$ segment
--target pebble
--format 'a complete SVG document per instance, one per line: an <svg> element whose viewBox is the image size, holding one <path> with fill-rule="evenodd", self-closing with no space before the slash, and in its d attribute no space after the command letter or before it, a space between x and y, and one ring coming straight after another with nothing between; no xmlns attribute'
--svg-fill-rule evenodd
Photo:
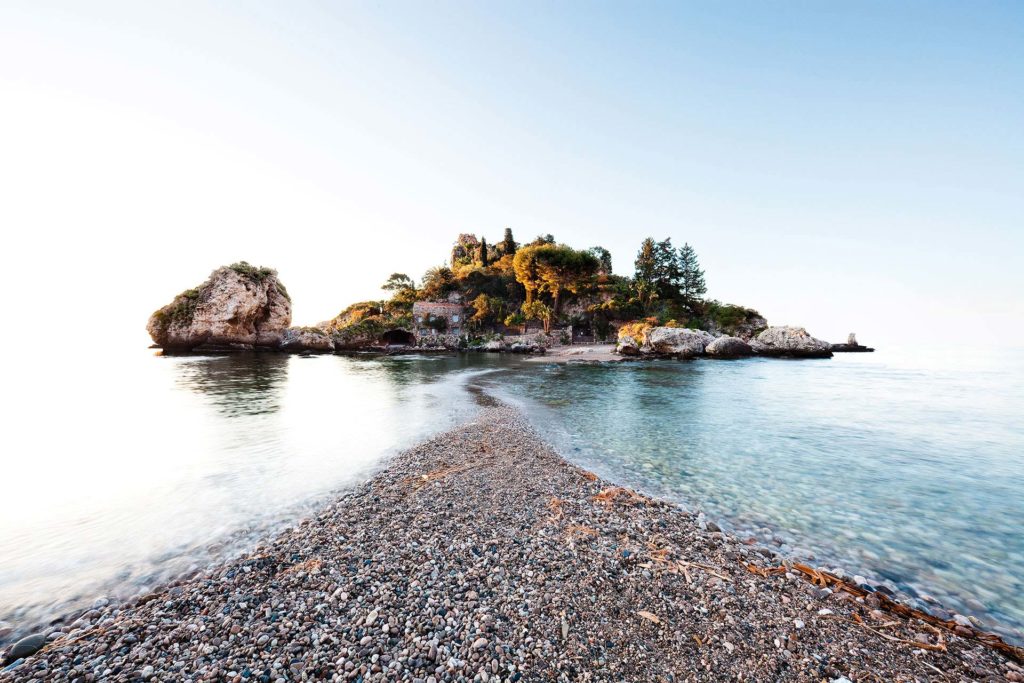
<svg viewBox="0 0 1024 683"><path fill-rule="evenodd" d="M908 648L867 637L851 619L858 613L867 622L877 616L866 605L829 598L829 609L817 609L828 595L799 576L763 575L750 571L776 565L775 552L751 547L704 519L702 532L693 513L619 488L569 464L536 436L520 413L503 405L486 405L474 420L393 457L372 479L345 492L249 554L216 564L130 605L99 605L72 630L96 628L94 635L9 660L1 682L129 680L268 683L310 681L416 681L420 683L643 680L674 680L665 673L687 671L686 680L809 680L851 683L832 669L870 647L871 671L881 680L931 680L935 674ZM973 640L960 642L942 657L949 680L978 679L972 668L1003 673L998 655ZM902 621L885 632L906 641L915 635ZM808 611L844 617L803 622ZM766 530L774 543L785 539Z"/></svg>

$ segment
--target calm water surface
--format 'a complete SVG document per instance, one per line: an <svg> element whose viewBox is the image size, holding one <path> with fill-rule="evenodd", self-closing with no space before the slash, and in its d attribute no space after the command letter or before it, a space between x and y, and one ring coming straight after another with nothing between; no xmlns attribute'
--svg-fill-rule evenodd
<svg viewBox="0 0 1024 683"><path fill-rule="evenodd" d="M0 517L0 619L26 627L102 595L129 596L187 570L250 547L256 540L303 515L332 492L363 480L396 451L470 417L477 409L467 385L479 385L523 407L537 428L567 457L610 478L690 506L742 533L908 591L936 596L952 608L1010 629L1024 625L1024 434L1019 418L1024 401L1024 368L1018 356L841 355L826 361L653 362L603 366L555 366L490 355L361 359L254 354L202 357L161 357L148 353L133 356L50 361L44 372L26 363L9 372L17 397L0 438L6 457Z"/></svg>
<svg viewBox="0 0 1024 683"><path fill-rule="evenodd" d="M90 604L98 595L130 596L181 572L252 545L256 539L299 517L332 491L367 478L389 454L466 420L477 408L463 384L487 367L467 368L455 358L413 357L358 361L334 356L307 358L270 353L211 356L159 356L147 351L130 357L57 359L35 374L29 365L13 368L19 401L9 407L0 443L5 456L3 494L0 501L0 619L19 626L52 617L69 607Z"/></svg>
<svg viewBox="0 0 1024 683"><path fill-rule="evenodd" d="M830 360L796 361L757 359L729 362L661 362L598 366L547 366L541 371L492 382L496 393L523 406L546 437L567 456L610 478L701 510L727 527L798 555L814 555L818 565L837 566L915 595L936 597L953 610L1018 628L1024 624L1024 365L1020 355L927 357L921 354L841 354ZM1005 635L1021 640L1021 632L1005 631Z"/></svg>

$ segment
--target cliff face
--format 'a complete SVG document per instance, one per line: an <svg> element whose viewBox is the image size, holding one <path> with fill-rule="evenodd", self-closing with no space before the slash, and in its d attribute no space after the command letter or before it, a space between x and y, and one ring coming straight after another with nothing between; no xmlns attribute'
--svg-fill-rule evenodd
<svg viewBox="0 0 1024 683"><path fill-rule="evenodd" d="M155 344L166 349L191 349L202 346L255 347L278 347L291 321L291 301L284 286L279 282L276 271L266 268L257 268L243 262L216 269L205 282L198 287L179 294L172 302L153 313L148 322L147 329Z"/></svg>

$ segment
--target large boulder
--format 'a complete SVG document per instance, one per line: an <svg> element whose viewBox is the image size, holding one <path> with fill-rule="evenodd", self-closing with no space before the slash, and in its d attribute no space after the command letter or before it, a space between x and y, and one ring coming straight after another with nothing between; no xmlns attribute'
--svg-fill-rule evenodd
<svg viewBox="0 0 1024 683"><path fill-rule="evenodd" d="M705 354L712 357L729 359L747 357L753 355L754 351L748 343L739 337L727 336L723 336L715 339L705 347Z"/></svg>
<svg viewBox="0 0 1024 683"><path fill-rule="evenodd" d="M660 327L653 327L646 334L646 353L654 355L681 358L692 358L704 354L705 347L715 339L705 331L686 328ZM642 347L641 353L645 352Z"/></svg>
<svg viewBox="0 0 1024 683"><path fill-rule="evenodd" d="M284 333L280 348L285 351L292 352L332 353L335 349L335 343L331 336L324 330L314 327L295 327L287 329Z"/></svg>
<svg viewBox="0 0 1024 683"><path fill-rule="evenodd" d="M810 358L828 358L832 356L831 344L813 337L802 327L776 326L763 331L749 344L758 355L777 357Z"/></svg>
<svg viewBox="0 0 1024 683"><path fill-rule="evenodd" d="M250 348L255 347L278 348L291 321L291 301L284 286L279 282L276 271L240 262L216 269L201 286L181 293L169 304L154 312L147 323L147 329L155 344L165 349L189 350L204 347Z"/></svg>
<svg viewBox="0 0 1024 683"><path fill-rule="evenodd" d="M685 328L669 327L655 327L645 323L631 323L620 327L616 350L620 355L633 356L690 358L702 355L705 348L714 338L705 331Z"/></svg>

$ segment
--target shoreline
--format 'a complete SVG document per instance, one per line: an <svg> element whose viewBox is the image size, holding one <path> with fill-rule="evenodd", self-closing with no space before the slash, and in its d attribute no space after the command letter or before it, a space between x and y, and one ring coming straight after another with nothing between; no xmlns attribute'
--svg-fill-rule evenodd
<svg viewBox="0 0 1024 683"><path fill-rule="evenodd" d="M700 525L697 515L606 482L566 461L538 437L519 412L480 393L481 412L469 422L392 457L369 481L337 496L310 517L248 553L220 563L194 577L177 581L137 601L91 610L73 624L58 625L54 642L0 676L0 680L99 680L406 680L842 680L903 680L934 677L938 671L971 679L1024 680L1024 668L979 642L965 625L959 632L893 616L878 599L813 585L796 573L774 574L775 564L738 539Z"/></svg>

